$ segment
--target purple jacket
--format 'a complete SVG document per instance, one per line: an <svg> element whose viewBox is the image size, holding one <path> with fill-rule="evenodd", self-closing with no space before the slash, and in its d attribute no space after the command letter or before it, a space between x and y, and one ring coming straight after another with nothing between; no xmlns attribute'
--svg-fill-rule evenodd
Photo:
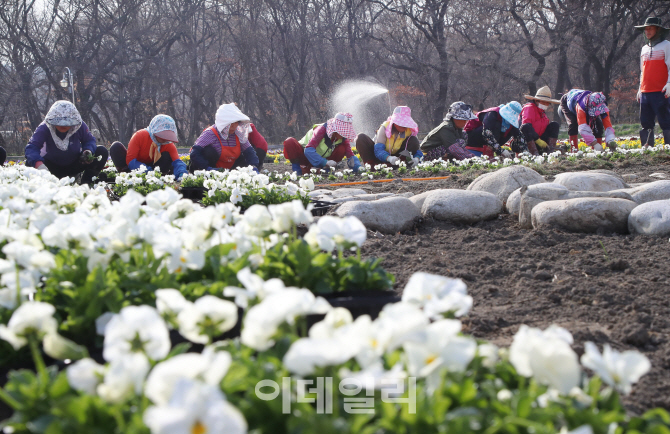
<svg viewBox="0 0 670 434"><path fill-rule="evenodd" d="M33 134L28 144L25 149L26 165L33 168L38 161L48 160L60 166L68 166L76 162L79 158L83 150L90 150L94 155L96 151L96 139L91 133L87 125L83 121L80 127L69 139L69 143L68 148L64 151L60 150L56 145L52 137L51 132L45 123L40 124Z"/></svg>

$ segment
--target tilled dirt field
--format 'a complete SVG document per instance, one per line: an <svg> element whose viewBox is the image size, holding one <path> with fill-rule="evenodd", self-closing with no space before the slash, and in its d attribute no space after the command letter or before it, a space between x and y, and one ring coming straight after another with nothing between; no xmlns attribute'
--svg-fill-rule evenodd
<svg viewBox="0 0 670 434"><path fill-rule="evenodd" d="M578 234L555 231L521 230L516 219L503 213L496 220L470 225L459 225L426 219L405 233L385 234L370 232L362 250L364 257L384 257L383 266L396 276L396 289L400 292L413 272L422 271L464 279L474 300L474 308L464 320L465 332L501 345L508 345L521 324L544 328L554 323L571 331L575 339L574 349L581 355L584 341L593 341L600 347L607 342L616 350L637 349L649 357L653 368L624 400L630 412L639 413L654 407L670 408L670 268L668 264L670 243L667 238L609 234ZM670 176L670 165L665 158L647 158L605 165L563 162L544 169L544 175L551 176L564 171L607 169L623 174L637 174L636 182L655 181L648 174L660 172ZM353 186L371 192L420 192L440 188L465 188L480 172L458 174L445 180L369 184Z"/></svg>

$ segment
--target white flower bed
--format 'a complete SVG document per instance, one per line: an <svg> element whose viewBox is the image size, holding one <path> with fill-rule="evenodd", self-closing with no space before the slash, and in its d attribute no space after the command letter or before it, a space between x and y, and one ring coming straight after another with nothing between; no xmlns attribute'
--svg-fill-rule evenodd
<svg viewBox="0 0 670 434"><path fill-rule="evenodd" d="M569 331L553 325L544 331L522 326L509 349L501 349L463 334L459 317L468 314L473 302L462 281L420 272L410 277L400 302L386 305L376 319L364 314L355 319L348 310L334 307L314 291L322 279L309 280L315 274L332 267L333 285L352 274L368 276L368 284L379 281L378 269L354 256L343 257L344 250L358 252L367 234L358 219L321 218L317 225L299 201L268 207L253 205L242 215L232 202L201 208L169 189L152 192L145 197L131 191L118 201L111 204L103 187L76 186L31 168L0 169L0 275L0 335L18 355L27 346L34 368L11 376L0 397L16 413L4 432L65 432L238 433L249 432L350 432L501 431L514 432L531 427L538 433L580 428L590 433L629 429L652 432L667 425L662 409L634 419L625 415L613 388L624 394L650 369L649 361L638 352L619 353L606 346L602 354L589 342L579 364ZM95 341L88 336L96 331L103 336L101 359L93 360L81 343ZM205 345L201 352L187 353L188 346L171 344L170 328L192 343ZM40 349L55 359L79 360L61 370L46 367ZM220 335L236 327L241 319L240 338L221 340ZM325 318L307 330L306 314L325 314ZM304 240L296 235L295 226L310 225ZM352 412L351 402L364 403L368 413ZM286 283L292 280L314 284L307 289ZM344 381L358 386L356 395L342 386ZM274 399L262 388L278 384ZM584 367L597 375L588 379Z"/></svg>

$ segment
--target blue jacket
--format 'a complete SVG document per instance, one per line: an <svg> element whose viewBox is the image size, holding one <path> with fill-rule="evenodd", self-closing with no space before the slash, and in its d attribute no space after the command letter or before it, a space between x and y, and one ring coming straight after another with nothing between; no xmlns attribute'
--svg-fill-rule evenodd
<svg viewBox="0 0 670 434"><path fill-rule="evenodd" d="M32 167L39 161L43 162L46 159L55 164L61 166L68 166L76 162L79 158L83 150L89 150L94 155L96 151L96 139L91 133L87 125L83 121L80 127L69 139L69 143L68 147L65 151L61 151L56 145L52 137L51 132L45 123L40 124L33 134L28 144L25 149L26 165Z"/></svg>

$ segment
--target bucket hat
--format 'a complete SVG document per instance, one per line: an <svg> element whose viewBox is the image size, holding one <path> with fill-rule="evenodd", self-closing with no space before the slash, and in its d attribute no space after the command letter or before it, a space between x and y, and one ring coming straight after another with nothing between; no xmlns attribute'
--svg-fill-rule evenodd
<svg viewBox="0 0 670 434"><path fill-rule="evenodd" d="M447 121L452 119L463 120L470 120L477 119L472 110L472 106L469 105L461 101L458 101L451 104L447 113L444 119Z"/></svg>
<svg viewBox="0 0 670 434"><path fill-rule="evenodd" d="M513 101L509 103L501 106L499 112L502 118L516 128L520 127L518 118L522 110L522 107L520 103L516 101Z"/></svg>

